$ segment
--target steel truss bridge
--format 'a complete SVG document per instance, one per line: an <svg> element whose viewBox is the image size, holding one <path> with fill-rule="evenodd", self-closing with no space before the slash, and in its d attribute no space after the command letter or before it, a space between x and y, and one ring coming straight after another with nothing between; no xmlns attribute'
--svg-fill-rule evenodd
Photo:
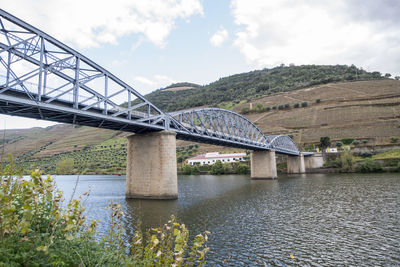
<svg viewBox="0 0 400 267"><path fill-rule="evenodd" d="M246 118L232 111L215 108L204 108L165 113L150 102L130 86L105 69L71 48L31 25L0 9L0 113L38 119L139 133L144 133L165 130L176 132L178 139L253 150L274 150L278 153L290 155L299 155L299 149L292 139L285 135L265 136L259 128Z"/></svg>

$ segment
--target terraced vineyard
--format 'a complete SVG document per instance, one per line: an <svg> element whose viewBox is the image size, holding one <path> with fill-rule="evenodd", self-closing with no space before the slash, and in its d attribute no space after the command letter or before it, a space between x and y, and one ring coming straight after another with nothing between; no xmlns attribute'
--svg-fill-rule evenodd
<svg viewBox="0 0 400 267"><path fill-rule="evenodd" d="M18 165L22 167L25 172L37 168L43 169L44 173L55 174L80 173L91 174L125 174L126 168L127 143L125 138L120 137L107 140L98 145L90 146L85 146L83 149L63 152L49 156L39 157L27 157L26 155L18 157L15 160ZM182 162L189 157L194 156L197 152L198 144L188 144L190 145L177 147L177 156L178 162ZM59 163L69 159L71 160L71 165L68 169L67 173L60 171L57 167Z"/></svg>
<svg viewBox="0 0 400 267"><path fill-rule="evenodd" d="M400 81L392 80L381 80L377 81L363 81L357 82L328 84L285 93L279 95L261 98L254 101L236 106L234 110L239 112L245 107L261 105L265 107L271 107L270 111L256 112L245 115L256 124L267 134L291 134L299 145L317 144L321 136L328 136L333 140L339 140L345 138L349 138L369 140L368 145L393 145L392 137L400 137ZM294 108L294 104L307 102L307 107ZM283 106L288 103L290 108L278 109L272 109L273 106Z"/></svg>

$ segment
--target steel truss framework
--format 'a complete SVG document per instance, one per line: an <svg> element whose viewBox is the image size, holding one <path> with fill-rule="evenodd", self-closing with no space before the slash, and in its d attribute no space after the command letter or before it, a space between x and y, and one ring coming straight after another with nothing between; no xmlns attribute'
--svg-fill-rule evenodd
<svg viewBox="0 0 400 267"><path fill-rule="evenodd" d="M176 132L179 139L256 150L274 150L279 153L291 155L299 155L299 149L290 137L284 135L272 136L265 136L262 131L246 118L231 111L213 108L196 109L171 113L164 113L130 86L108 71L76 51L36 28L0 9L0 113L46 120L140 133L167 130Z"/></svg>

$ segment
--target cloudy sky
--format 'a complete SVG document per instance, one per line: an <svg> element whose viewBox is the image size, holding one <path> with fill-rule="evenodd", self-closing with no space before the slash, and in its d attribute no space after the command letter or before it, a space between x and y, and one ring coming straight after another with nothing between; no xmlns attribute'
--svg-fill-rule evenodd
<svg viewBox="0 0 400 267"><path fill-rule="evenodd" d="M186 81L201 84L207 84L218 79L232 74L284 64L354 64L369 71L378 71L395 75L400 75L400 0L338 0L334 1L316 0L282 0L278 1L270 0L117 0L110 1L96 0L0 0L1 8L24 20L67 44L101 65L119 77L141 93L145 94L175 82ZM6 120L7 129L51 125L52 123L5 116L0 116L0 129Z"/></svg>

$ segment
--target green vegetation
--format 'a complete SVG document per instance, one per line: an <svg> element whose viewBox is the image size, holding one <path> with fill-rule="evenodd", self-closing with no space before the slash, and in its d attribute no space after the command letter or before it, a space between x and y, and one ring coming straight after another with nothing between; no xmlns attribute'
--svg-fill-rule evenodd
<svg viewBox="0 0 400 267"><path fill-rule="evenodd" d="M356 146L360 144L360 141L356 140L355 140L351 143L355 146Z"/></svg>
<svg viewBox="0 0 400 267"><path fill-rule="evenodd" d="M140 231L140 226L135 232L132 242L128 245L124 243L123 213L120 205L111 203L107 208L111 211L111 218L108 233L99 238L96 233L97 221L86 222L82 201L82 197L70 201L65 209L62 204L63 200L62 192L57 190L50 175L44 178L39 171L32 172L29 179L23 179L13 162L12 162L0 171L0 266L172 266L192 266L205 264L205 256L209 249L205 244L208 238L209 232L194 236L193 245L189 245L189 232L184 224L179 224L174 217L161 227L153 228L144 234Z"/></svg>
<svg viewBox="0 0 400 267"><path fill-rule="evenodd" d="M341 139L341 142L345 145L350 145L354 140L354 138L343 138L345 139Z"/></svg>
<svg viewBox="0 0 400 267"><path fill-rule="evenodd" d="M56 165L56 173L59 174L69 174L73 172L74 166L74 160L71 158L64 158L66 159L59 160Z"/></svg>
<svg viewBox="0 0 400 267"><path fill-rule="evenodd" d="M330 66L318 65L305 65L301 66L281 66L270 69L257 70L246 73L238 74L223 78L206 86L200 86L187 83L182 83L171 85L166 88L185 86L192 86L196 88L190 90L172 91L161 89L144 96L163 111L171 111L180 110L203 105L212 106L216 106L223 102L229 102L238 103L242 100L249 99L254 99L259 97L276 93L289 91L316 85L342 81L367 80L382 79L381 73L377 72L371 73L353 66L339 65Z"/></svg>
<svg viewBox="0 0 400 267"><path fill-rule="evenodd" d="M193 165L185 164L181 169L183 174L188 175L196 175L200 173L207 173L215 175L230 174L249 174L250 172L250 167L245 163L237 163L239 162L231 163L223 163L220 161L218 161L212 165Z"/></svg>
<svg viewBox="0 0 400 267"><path fill-rule="evenodd" d="M84 172L86 174L121 174L126 172L126 157L127 153L126 142L126 138L114 138L103 142L98 145L92 146L86 146L79 150L67 151L59 153L49 157L36 158L34 157L27 157L25 153L22 157L17 157L15 162L25 170L30 170L36 168L40 169L47 173L64 174L75 174ZM196 155L198 148L198 144L189 144L189 145L176 148L177 162L182 163L188 158Z"/></svg>
<svg viewBox="0 0 400 267"><path fill-rule="evenodd" d="M342 153L341 151L340 157L335 160L328 161L324 163L324 167L329 168L340 168L342 172L343 171L346 172L350 172L354 169L353 168L355 161L355 159L350 151L343 151Z"/></svg>
<svg viewBox="0 0 400 267"><path fill-rule="evenodd" d="M380 163L370 158L367 158L360 163L357 168L356 167L357 172L365 173L378 172L382 171L383 169Z"/></svg>
<svg viewBox="0 0 400 267"><path fill-rule="evenodd" d="M183 173L183 174L188 175L196 175L200 173L200 169L199 166L195 165L185 164L182 169Z"/></svg>
<svg viewBox="0 0 400 267"><path fill-rule="evenodd" d="M343 151L340 156L340 166L343 171L352 171L353 169L354 162L354 158L351 152L349 151Z"/></svg>
<svg viewBox="0 0 400 267"><path fill-rule="evenodd" d="M201 87L200 85L192 83L186 82L182 82L178 83L175 83L168 86L163 89L166 89L180 87Z"/></svg>
<svg viewBox="0 0 400 267"><path fill-rule="evenodd" d="M392 149L385 152L377 154L372 156L372 159L376 160L377 159L400 159L400 149Z"/></svg>

